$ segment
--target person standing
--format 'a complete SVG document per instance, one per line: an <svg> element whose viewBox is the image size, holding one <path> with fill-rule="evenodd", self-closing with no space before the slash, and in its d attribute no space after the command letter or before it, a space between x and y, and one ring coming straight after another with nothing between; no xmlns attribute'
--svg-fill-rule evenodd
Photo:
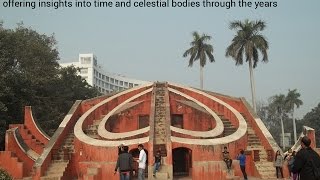
<svg viewBox="0 0 320 180"><path fill-rule="evenodd" d="M241 154L237 156L237 160L239 160L240 168L244 177L244 180L247 180L248 179L247 176L245 169L246 160L246 156L244 154L244 150L241 150L240 153Z"/></svg>
<svg viewBox="0 0 320 180"><path fill-rule="evenodd" d="M290 167L289 166L290 169L290 173L291 171L291 170L294 164L296 153L296 151L293 151L290 159L288 162L288 163ZM292 180L297 180L298 179L297 176L298 178L298 173L292 173L291 177L292 175Z"/></svg>
<svg viewBox="0 0 320 180"><path fill-rule="evenodd" d="M286 154L285 153L284 160L287 161L287 162L288 167L287 165L288 168L290 178L292 173L291 171L291 167L290 162L294 162L291 160L292 156L292 149L290 148Z"/></svg>
<svg viewBox="0 0 320 180"><path fill-rule="evenodd" d="M281 154L280 155L280 150L279 150L276 152L274 165L276 168L276 175L278 179L279 177L279 171L281 175L281 178L283 178L283 172L282 168L283 164L283 158Z"/></svg>
<svg viewBox="0 0 320 180"><path fill-rule="evenodd" d="M159 170L161 163L161 157L162 159L160 152L160 150L158 150L155 156L155 160L153 172L153 176L155 177L156 176L156 172Z"/></svg>
<svg viewBox="0 0 320 180"><path fill-rule="evenodd" d="M315 171L319 172L320 168L320 156L310 147L311 141L307 136L304 136L301 140L301 147L300 151L296 153L294 164L293 162L292 172L295 173L299 173L300 177L300 180L314 180L318 179L315 176Z"/></svg>
<svg viewBox="0 0 320 180"><path fill-rule="evenodd" d="M118 156L117 163L116 165L114 174L116 174L119 169L120 176L120 180L130 180L130 176L132 172L133 166L133 159L132 155L128 153L128 146L123 146L122 149L122 153Z"/></svg>
<svg viewBox="0 0 320 180"><path fill-rule="evenodd" d="M139 144L138 146L139 152L140 150L139 157L136 161L139 163L138 168L138 180L144 180L145 178L145 177L146 160L147 160L146 154L144 150L144 148L142 144Z"/></svg>

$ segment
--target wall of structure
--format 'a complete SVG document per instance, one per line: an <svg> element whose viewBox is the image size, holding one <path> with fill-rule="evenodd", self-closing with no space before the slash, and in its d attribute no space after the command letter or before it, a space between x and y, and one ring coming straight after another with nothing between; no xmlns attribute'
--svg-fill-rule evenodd
<svg viewBox="0 0 320 180"><path fill-rule="evenodd" d="M21 144L13 134L17 129L7 130L6 151L0 153L0 167L4 167L16 178L29 176L33 167L33 179L37 180L44 176L52 163L54 155L64 144L69 135L76 135L72 140L75 149L67 155L68 164L61 179L70 179L74 178L85 179L103 179L118 180L120 176L114 174L118 151L118 145L126 142L132 152L137 152L137 145L142 143L148 153L148 171L152 169L154 153L159 146L166 148L163 167L170 178L178 172L196 179L225 179L231 175L227 173L225 164L222 160L223 147L227 146L231 158L235 159L241 149L246 150L247 164L246 168L249 176L262 177L256 166L256 162L259 162L259 150L248 150L249 138L247 126L253 129L262 148L273 152L275 146L268 136L268 132L248 106L241 98L235 98L212 93L207 94L199 90L162 83L158 87L165 88L165 94L160 98L154 94L157 86L152 84L134 88L126 91L103 96L83 101L77 101L68 113L53 136L46 142L46 136L34 125L30 107L26 109L26 127L31 128L30 132L46 144L46 146L35 160L30 158L31 154ZM221 128L222 117L235 129L233 134L224 136L225 129ZM232 178L242 176L238 160L233 160ZM173 118L182 115L180 133L170 126ZM163 104L161 111L155 111L155 100ZM156 136L164 135L166 141L157 144ZM211 136L210 131L219 129L224 132ZM314 129L305 133L314 140ZM149 122L141 125L139 119L147 117ZM163 130L160 123L168 123L162 134L156 131ZM88 135L88 128L97 133L95 137ZM110 136L105 136L99 130L103 127ZM14 126L24 130L24 125ZM163 114L155 119L156 113ZM183 132L190 132L191 129L193 133L186 134ZM10 164L2 163L4 160ZM104 117L111 115L109 119ZM16 172L12 171L16 166ZM203 135L194 135L198 133ZM23 162L19 162L18 158Z"/></svg>

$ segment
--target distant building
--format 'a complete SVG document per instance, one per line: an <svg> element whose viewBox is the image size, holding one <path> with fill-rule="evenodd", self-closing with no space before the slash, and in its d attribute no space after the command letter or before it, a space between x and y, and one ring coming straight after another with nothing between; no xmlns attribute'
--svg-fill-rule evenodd
<svg viewBox="0 0 320 180"><path fill-rule="evenodd" d="M126 89L147 83L147 81L138 80L126 77L122 75L108 72L101 67L97 62L97 58L94 54L90 53L91 54L79 54L79 57L78 62L62 63L59 64L63 67L65 67L73 65L75 67L80 69L79 75L88 82L91 86L96 87L102 93L109 93L113 91L118 91Z"/></svg>
<svg viewBox="0 0 320 180"><path fill-rule="evenodd" d="M291 147L293 143L291 141L291 133L284 133L284 143L285 147ZM280 135L280 146L283 147L282 136L282 132Z"/></svg>

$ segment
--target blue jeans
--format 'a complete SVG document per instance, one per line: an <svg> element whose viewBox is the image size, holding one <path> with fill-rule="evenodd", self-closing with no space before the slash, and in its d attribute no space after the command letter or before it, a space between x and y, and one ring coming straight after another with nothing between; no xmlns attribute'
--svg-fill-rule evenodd
<svg viewBox="0 0 320 180"><path fill-rule="evenodd" d="M160 162L156 162L154 165L153 174L156 174L156 171L158 171L160 166Z"/></svg>
<svg viewBox="0 0 320 180"><path fill-rule="evenodd" d="M144 174L145 170L146 169L143 169L139 168L138 171L138 180L144 180L145 178L145 172Z"/></svg>
<svg viewBox="0 0 320 180"><path fill-rule="evenodd" d="M120 180L130 180L130 173L128 172L129 173L124 173L120 172Z"/></svg>

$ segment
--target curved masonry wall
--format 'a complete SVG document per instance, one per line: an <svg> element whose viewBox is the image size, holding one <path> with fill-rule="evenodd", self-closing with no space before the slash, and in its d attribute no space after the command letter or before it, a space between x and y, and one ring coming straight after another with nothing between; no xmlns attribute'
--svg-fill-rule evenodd
<svg viewBox="0 0 320 180"><path fill-rule="evenodd" d="M248 145L248 125L252 128L264 149L273 150L278 148L270 134L260 120L252 111L250 107L244 99L225 96L220 94L207 92L171 83L148 84L132 88L124 91L87 100L76 102L66 116L53 136L49 139L37 126L32 116L31 107L26 107L25 111L26 123L27 128L42 142L48 144L39 157L22 143L13 143L20 141L14 130L8 131L7 142L11 142L6 145L6 152L0 154L0 160L6 159L16 166L23 166L15 176L26 176L33 164L34 172L33 179L37 180L45 174L52 161L53 151L61 148L67 136L74 133L73 143L74 151L69 155L69 159L63 179L79 178L84 179L107 179L114 180L119 178L113 174L118 152L118 146L123 143L131 149L136 149L138 144L143 144L148 153L148 170L152 169L154 152L160 147L165 148L164 168L172 180L175 161L173 155L176 150L183 149L188 160L189 175L194 179L208 179L213 177L224 180L228 175L221 154L224 146L228 147L231 158L235 159L240 149L246 149ZM248 175L259 177L255 165L255 156L253 151L246 151ZM188 113L186 121L182 121L187 128L171 126L171 115L175 114L183 116ZM155 130L158 122L166 123L166 129L160 129L165 125L158 127L158 133L164 131L167 136L165 141L156 141ZM233 161L233 176L241 176L238 161ZM156 112L165 115L155 117L155 101L165 104ZM23 157L23 163L17 162L9 151L14 151L18 156ZM140 115L149 115L149 123L138 120ZM226 123L234 130L229 134L224 135ZM161 88L161 98L156 99L156 93L155 88ZM109 119L113 116L117 116L113 122ZM312 131L308 131L308 135L312 137ZM145 123L143 127L139 128L141 123ZM211 127L205 129L206 125ZM191 128L196 125L196 129ZM32 159L36 159L35 163Z"/></svg>

